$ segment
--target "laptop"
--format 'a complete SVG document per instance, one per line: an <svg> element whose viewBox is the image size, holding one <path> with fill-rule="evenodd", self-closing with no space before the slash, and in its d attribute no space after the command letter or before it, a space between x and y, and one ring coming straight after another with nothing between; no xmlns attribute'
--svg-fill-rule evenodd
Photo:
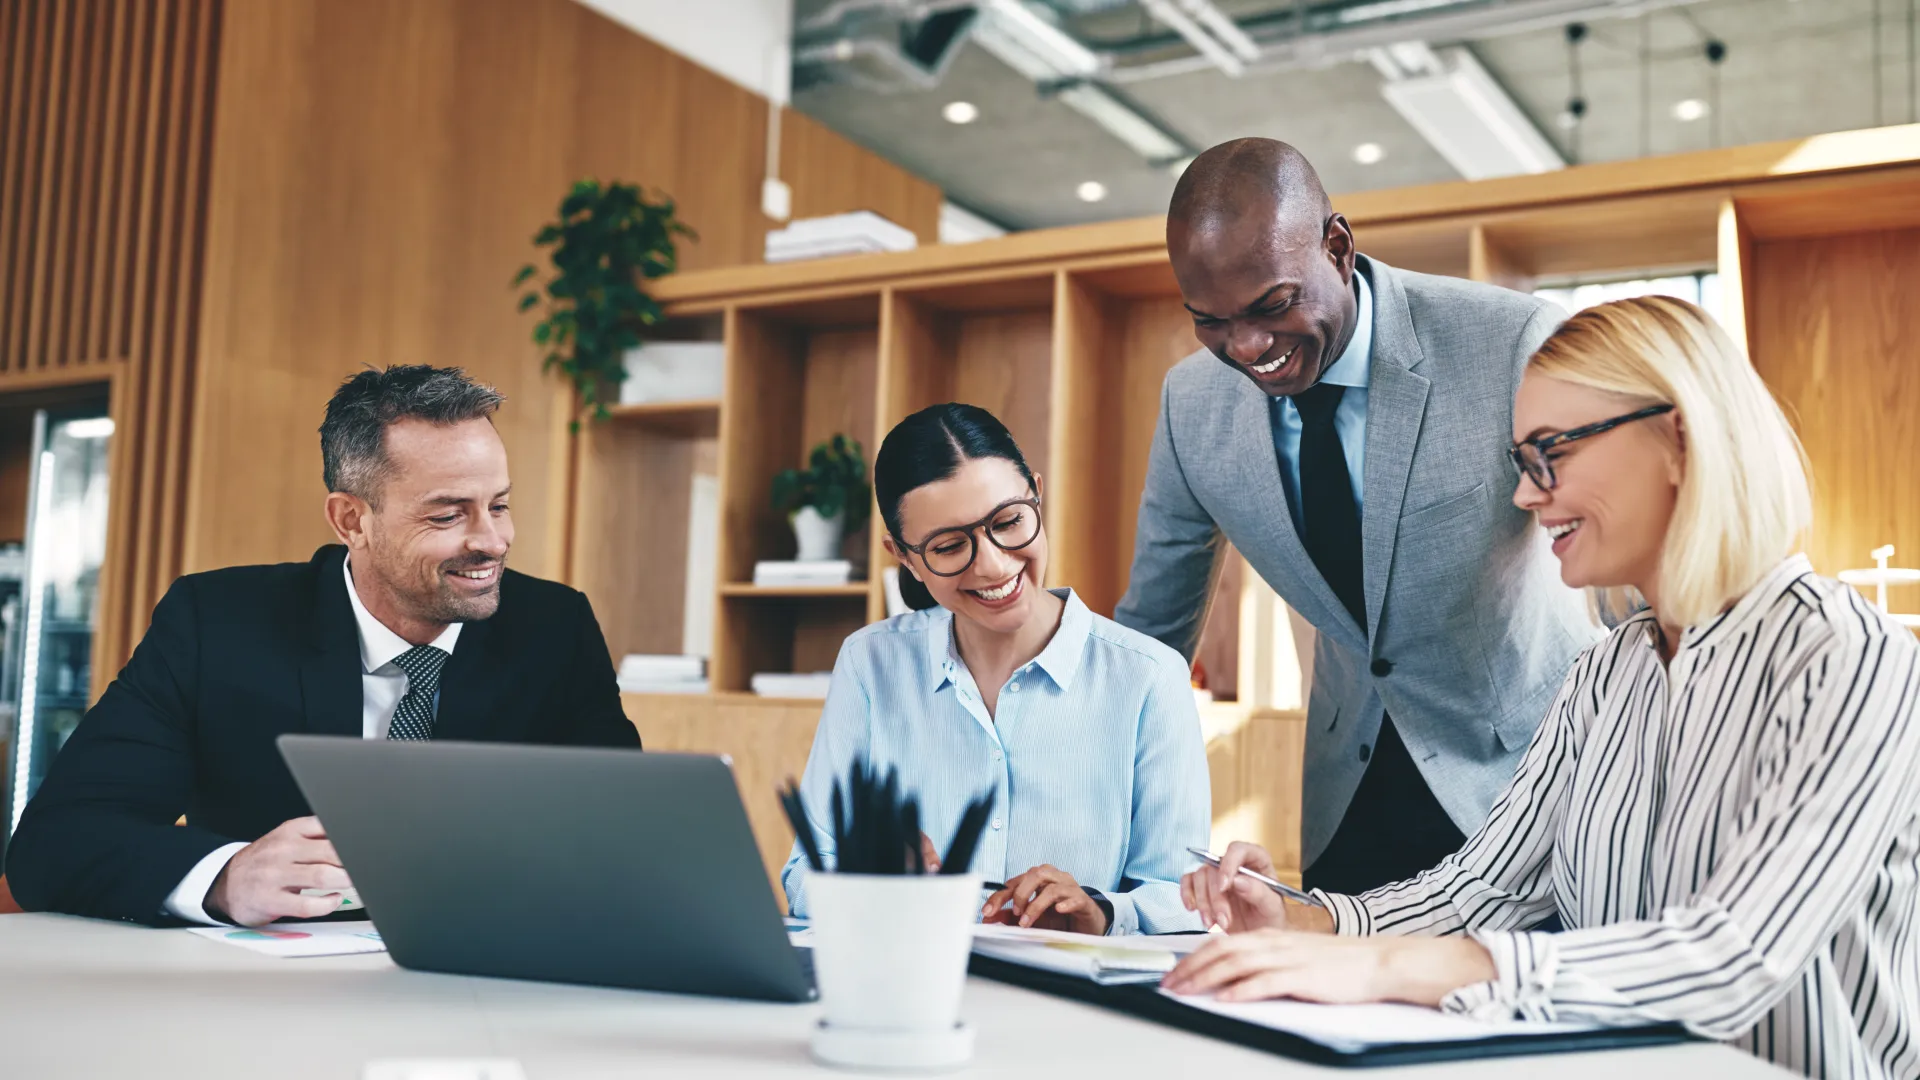
<svg viewBox="0 0 1920 1080"><path fill-rule="evenodd" d="M790 940L757 850L728 762L715 756L528 745L371 740L333 736L283 735L277 743L303 793L321 821L396 964L418 970L792 1002L814 997L810 966Z"/></svg>

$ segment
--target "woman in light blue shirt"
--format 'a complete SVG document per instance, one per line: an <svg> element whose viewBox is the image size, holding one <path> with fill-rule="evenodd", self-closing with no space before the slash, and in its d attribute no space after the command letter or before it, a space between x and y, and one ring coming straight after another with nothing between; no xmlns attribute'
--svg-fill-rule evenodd
<svg viewBox="0 0 1920 1080"><path fill-rule="evenodd" d="M1185 849L1209 843L1211 799L1205 751L1185 663L1173 649L1090 611L1070 589L1043 589L1048 560L1041 485L1001 421L979 407L950 403L921 410L894 427L876 455L874 481L888 552L900 561L902 591L916 611L865 627L848 638L840 652L801 788L802 801L829 864L833 857L830 802L833 785L861 755L882 769L898 768L903 789L918 796L925 830L944 848L969 800L990 789L995 804L971 871L1008 886L988 898L981 914L988 919L1103 935L1201 929L1180 898L1179 876L1195 862ZM797 845L782 874L793 915L807 917L806 866Z"/></svg>

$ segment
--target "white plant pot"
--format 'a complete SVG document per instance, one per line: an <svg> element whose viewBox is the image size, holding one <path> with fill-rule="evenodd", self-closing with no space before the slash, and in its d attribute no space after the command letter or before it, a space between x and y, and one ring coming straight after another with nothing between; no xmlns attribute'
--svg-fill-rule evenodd
<svg viewBox="0 0 1920 1080"><path fill-rule="evenodd" d="M980 896L980 878L973 875L869 875L820 873L808 875L806 885L813 937L815 975L825 1014L813 1040L814 1055L827 1063L869 1068L952 1068L967 1061L972 1053L972 1029L959 1022L959 1010Z"/></svg>
<svg viewBox="0 0 1920 1080"><path fill-rule="evenodd" d="M837 559L844 532L845 509L829 518L822 516L815 507L807 506L794 512L790 519L798 547L797 561L820 561Z"/></svg>

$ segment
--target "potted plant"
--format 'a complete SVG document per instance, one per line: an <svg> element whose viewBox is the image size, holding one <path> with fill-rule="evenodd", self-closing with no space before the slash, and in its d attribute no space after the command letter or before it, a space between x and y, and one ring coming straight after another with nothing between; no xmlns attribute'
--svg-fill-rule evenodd
<svg viewBox="0 0 1920 1080"><path fill-rule="evenodd" d="M675 202L666 196L651 202L638 186L587 179L576 182L559 206L559 220L542 228L533 240L537 246L551 247L554 273L543 289L526 292L519 301L519 311L529 310L546 297L546 317L532 329L533 342L550 350L543 360L543 371L558 366L574 381L583 407L599 420L609 416L607 387L617 388L625 376L623 354L640 344L640 329L660 322L663 312L642 288L643 282L669 274L677 267L676 236L695 234L676 218ZM527 264L512 280L517 288L538 273L534 264Z"/></svg>
<svg viewBox="0 0 1920 1080"><path fill-rule="evenodd" d="M796 538L799 562L836 559L844 535L863 524L868 511L869 493L862 447L858 440L839 434L813 448L806 469L785 469L773 477L771 499L774 509L787 513Z"/></svg>

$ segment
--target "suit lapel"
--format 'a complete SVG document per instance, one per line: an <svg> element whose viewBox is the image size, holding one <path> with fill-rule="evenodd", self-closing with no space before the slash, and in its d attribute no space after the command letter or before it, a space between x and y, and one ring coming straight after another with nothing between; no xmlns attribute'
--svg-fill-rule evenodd
<svg viewBox="0 0 1920 1080"><path fill-rule="evenodd" d="M300 666L302 708L307 730L314 733L361 736L364 726L364 696L358 634L355 627L342 569L346 549L328 546L317 555L308 647Z"/></svg>
<svg viewBox="0 0 1920 1080"><path fill-rule="evenodd" d="M1274 443L1269 397L1242 378L1235 378L1233 447L1247 447L1250 452L1236 456L1241 463L1241 490L1252 503L1256 521L1273 523L1265 534L1275 558L1268 566L1281 572L1277 577L1267 573L1267 568L1257 568L1284 599L1322 630L1341 625L1357 636L1359 628L1315 567L1296 530L1280 477L1280 463Z"/></svg>
<svg viewBox="0 0 1920 1080"><path fill-rule="evenodd" d="M1369 372L1363 518L1364 595L1369 627L1379 628L1412 461L1431 384L1429 380L1413 371L1424 357L1412 324L1405 293L1396 271L1378 261L1364 260L1374 299L1374 337Z"/></svg>
<svg viewBox="0 0 1920 1080"><path fill-rule="evenodd" d="M493 704L499 700L499 685L504 676L503 636L496 624L500 617L497 611L492 619L463 624L452 656L443 667L434 731L434 739L483 741L502 737L494 729ZM506 583L503 579L502 607L506 602Z"/></svg>

